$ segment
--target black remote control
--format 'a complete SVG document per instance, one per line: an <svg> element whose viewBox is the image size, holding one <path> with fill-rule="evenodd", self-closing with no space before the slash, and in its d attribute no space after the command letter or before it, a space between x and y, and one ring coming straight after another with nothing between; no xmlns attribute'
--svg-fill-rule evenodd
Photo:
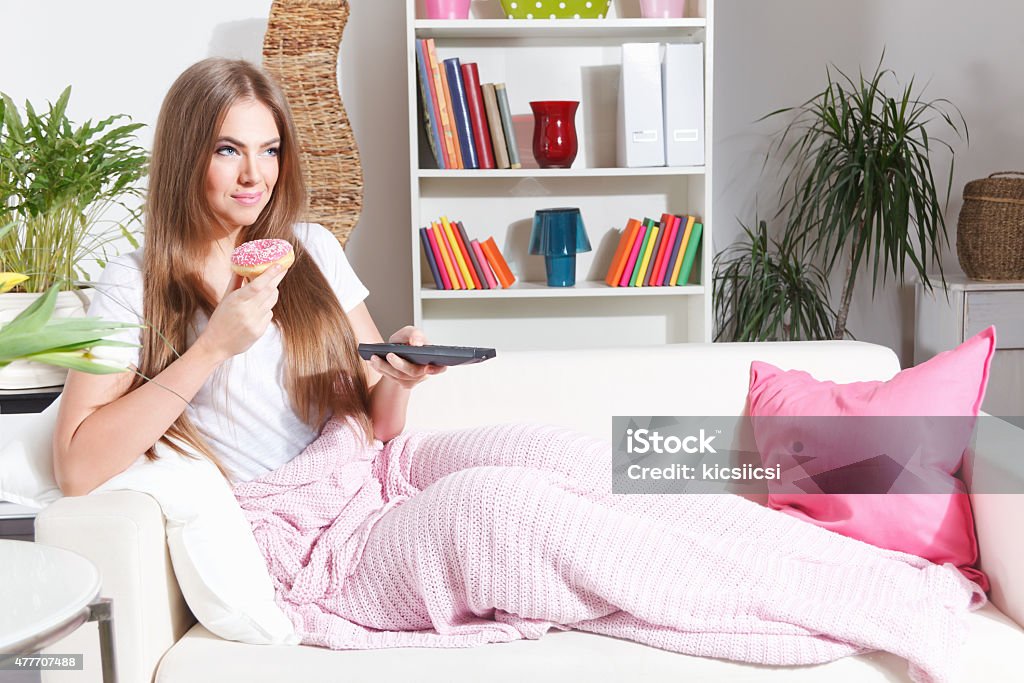
<svg viewBox="0 0 1024 683"><path fill-rule="evenodd" d="M384 357L389 353L393 353L410 362L421 365L431 365L448 366L478 363L496 357L496 351L492 348L449 346L435 345L413 346L408 344L394 343L377 343L373 344L361 343L358 346L359 355L365 360L369 360L373 355Z"/></svg>

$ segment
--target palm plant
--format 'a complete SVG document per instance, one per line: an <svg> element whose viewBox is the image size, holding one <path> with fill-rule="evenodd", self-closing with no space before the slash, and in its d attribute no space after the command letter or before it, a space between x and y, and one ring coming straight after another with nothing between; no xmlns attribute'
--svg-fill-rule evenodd
<svg viewBox="0 0 1024 683"><path fill-rule="evenodd" d="M47 112L40 114L26 101L24 119L10 98L0 92L0 227L13 226L0 240L0 271L18 272L30 277L20 288L29 292L45 292L55 282L63 289L73 289L75 284L90 277L80 264L92 256L103 267L108 256L106 245L124 236L136 249L138 244L129 228L137 222L142 210L126 203L127 198L143 196L138 183L147 173L148 153L135 144L135 132L144 124L114 125L123 115L108 117L94 124L91 120L76 128L65 114L71 90L69 85ZM118 206L128 215L120 222L101 218ZM107 228L95 230L101 224Z"/></svg>
<svg viewBox="0 0 1024 683"><path fill-rule="evenodd" d="M883 91L883 80L896 80L893 71L881 68L884 53L873 75L866 80L862 72L856 82L836 68L837 77L827 68L827 88L798 107L781 109L764 116L762 120L796 111L796 115L769 149L769 157L784 152L781 163L794 165L783 183L781 213L788 213L786 231L789 240L806 242L810 251L823 259L829 272L841 257L846 256L846 273L832 337L843 338L855 283L862 264L871 265L873 295L881 277L883 284L891 270L901 285L905 282L908 261L911 270L929 290L933 287L927 275L928 261L934 262L945 285L939 256L949 242L944 217L945 202L939 200L929 157L937 144L950 151L949 179L944 194L947 203L953 176L953 147L928 133L926 126L934 120L960 137L968 138L967 124L959 110L946 99L923 101L915 91L913 78L894 98Z"/></svg>
<svg viewBox="0 0 1024 683"><path fill-rule="evenodd" d="M716 255L713 281L714 293L713 297L717 332L715 341L783 341L830 338L835 313L829 305L829 283L822 269L812 262L802 242L785 235L782 240L769 239L766 221L759 221L755 230L742 226L747 241L737 242Z"/></svg>

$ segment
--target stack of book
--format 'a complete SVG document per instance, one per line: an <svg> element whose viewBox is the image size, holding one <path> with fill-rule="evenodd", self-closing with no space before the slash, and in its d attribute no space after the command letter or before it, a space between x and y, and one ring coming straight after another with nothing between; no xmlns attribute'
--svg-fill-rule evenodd
<svg viewBox="0 0 1024 683"><path fill-rule="evenodd" d="M508 100L504 83L480 83L477 64L473 62L462 64L458 58L450 58L439 62L433 39L419 39L415 41L420 93L424 114L424 126L431 151L439 169L494 169L521 168Z"/></svg>
<svg viewBox="0 0 1024 683"><path fill-rule="evenodd" d="M452 221L443 216L429 227L420 228L421 243L437 289L452 290L463 290L509 288L515 282L515 278L497 247L492 236L481 242L475 239L470 240L461 221Z"/></svg>
<svg viewBox="0 0 1024 683"><path fill-rule="evenodd" d="M645 218L642 222L636 219L630 219L622 234L605 280L609 286L682 286L688 283L700 241L703 227L694 216L662 214L660 221Z"/></svg>

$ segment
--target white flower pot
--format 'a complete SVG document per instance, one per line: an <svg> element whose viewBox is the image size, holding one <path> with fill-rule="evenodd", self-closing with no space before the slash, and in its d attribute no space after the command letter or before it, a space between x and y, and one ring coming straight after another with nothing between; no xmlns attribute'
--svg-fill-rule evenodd
<svg viewBox="0 0 1024 683"><path fill-rule="evenodd" d="M0 370L0 390L12 390L63 386L68 373L67 369L40 363L24 361L15 361ZM78 290L59 292L53 318L85 317L94 292L92 288ZM43 294L39 293L8 293L0 294L0 326L11 321Z"/></svg>

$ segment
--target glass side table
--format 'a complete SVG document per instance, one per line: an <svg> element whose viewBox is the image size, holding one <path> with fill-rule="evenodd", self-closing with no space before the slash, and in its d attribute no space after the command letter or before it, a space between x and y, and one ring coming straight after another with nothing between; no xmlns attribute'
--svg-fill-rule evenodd
<svg viewBox="0 0 1024 683"><path fill-rule="evenodd" d="M99 597L101 583L99 571L93 563L78 554L62 548L15 540L0 540L0 620L0 667L10 669L14 656L32 655L62 639L88 621L97 621L99 629L103 683L116 683L111 599Z"/></svg>

